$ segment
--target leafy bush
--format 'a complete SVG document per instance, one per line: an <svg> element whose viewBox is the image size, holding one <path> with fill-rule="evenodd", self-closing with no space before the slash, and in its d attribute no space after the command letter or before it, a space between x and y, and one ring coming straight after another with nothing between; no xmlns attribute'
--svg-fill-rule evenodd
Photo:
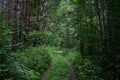
<svg viewBox="0 0 120 80"><path fill-rule="evenodd" d="M34 31L30 32L28 36L29 38L29 44L33 46L36 46L41 44L42 43L41 39L45 36L44 35L42 32L38 31Z"/></svg>
<svg viewBox="0 0 120 80"><path fill-rule="evenodd" d="M10 69L9 67L10 67L10 63L12 63L13 61L11 61L11 58L12 58L11 54L8 53L10 52L10 42L11 42L11 38L9 36L6 35L9 33L10 30L8 28L3 27L3 22L2 21L0 22L0 26L1 28L0 28L0 80L5 78L5 77L8 77L8 74ZM2 27L1 27L2 26Z"/></svg>
<svg viewBox="0 0 120 80"><path fill-rule="evenodd" d="M24 51L20 52L17 54L17 58L19 63L24 66L20 71L23 71L24 71L24 72L22 73L25 74L23 73L26 72L27 72L27 74L25 73L26 74L25 77L26 78L28 79L26 80L39 80L42 76L44 71L50 66L51 62L51 58L48 53L49 53L47 49L44 47L38 47L34 48L30 48ZM20 77L23 77L25 75L22 76ZM19 67L18 71L20 69ZM26 71L24 70L26 70L28 71ZM24 68L25 66L25 69Z"/></svg>
<svg viewBox="0 0 120 80"><path fill-rule="evenodd" d="M13 57L12 62L13 60L15 61L11 63L9 69L10 67L9 74L8 72L9 77L4 76L6 77L5 80L38 80L42 79L43 72L50 66L51 62L51 58L48 53L49 49L48 51L49 48L45 46L40 46L42 47L37 47L33 48L33 47L26 49L26 50L15 53L9 53L13 55Z"/></svg>
<svg viewBox="0 0 120 80"><path fill-rule="evenodd" d="M29 35L28 34L30 41L29 39L29 43L33 46L41 45L41 44L55 46L60 45L60 40L62 39L58 36L60 35L56 35L58 34L56 33L55 32L51 30L37 31L33 30L35 31L30 32Z"/></svg>
<svg viewBox="0 0 120 80"><path fill-rule="evenodd" d="M35 70L30 69L23 65L17 62L14 62L12 67L11 68L10 72L11 71L10 73L12 74L9 74L11 78L6 79L6 80L10 80L8 79L13 80L39 80L40 78L40 73L35 71Z"/></svg>
<svg viewBox="0 0 120 80"><path fill-rule="evenodd" d="M86 59L81 59L81 61L79 56L79 60L77 57L76 60L72 63L74 63L74 67L77 72L76 73L79 80L104 80L100 78L101 68L100 67L93 64L90 60Z"/></svg>

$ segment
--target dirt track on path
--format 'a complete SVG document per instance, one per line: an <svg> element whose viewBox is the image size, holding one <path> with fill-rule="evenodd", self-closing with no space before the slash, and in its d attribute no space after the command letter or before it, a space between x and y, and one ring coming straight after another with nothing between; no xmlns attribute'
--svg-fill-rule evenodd
<svg viewBox="0 0 120 80"><path fill-rule="evenodd" d="M71 63L69 62L68 61L68 65L70 69L71 73L71 80L77 80L77 78L73 67Z"/></svg>

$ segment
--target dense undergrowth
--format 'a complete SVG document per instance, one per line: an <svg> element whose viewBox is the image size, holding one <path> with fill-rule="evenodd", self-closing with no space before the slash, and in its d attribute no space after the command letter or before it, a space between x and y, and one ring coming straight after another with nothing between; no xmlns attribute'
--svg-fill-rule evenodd
<svg viewBox="0 0 120 80"><path fill-rule="evenodd" d="M5 36L8 34L9 30L9 29L2 27L0 30L0 80L1 80L9 76L9 74L6 74L10 72L11 64L13 61L12 55L10 53L11 49L10 48L11 38L9 36ZM2 24L1 22L0 27Z"/></svg>
<svg viewBox="0 0 120 80"><path fill-rule="evenodd" d="M2 16L0 16L0 80L42 80L43 76L44 76L44 72L50 69L50 73L48 75L48 80L70 80L71 75L70 70L68 63L70 62L74 69L78 80L120 80L120 56L119 52L120 48L118 44L120 44L120 40L119 35L120 30L116 27L119 26L119 6L120 2L117 0L89 0L26 0L33 4L29 5L29 3L25 3L21 8L22 4L14 3L16 1L13 1L12 5L14 4L14 9L6 9L11 5L6 3L12 2L8 0L0 0L0 14L2 11ZM27 11L23 13L19 11L23 9ZM24 17L24 14L28 14L29 16ZM22 1L27 1L25 0L17 0L21 2ZM56 6L51 5L56 3ZM26 10L30 7L31 10ZM21 18L27 18L25 20ZM30 21L28 20L30 16ZM19 8L21 9L15 9ZM5 10L5 15L4 13Z"/></svg>
<svg viewBox="0 0 120 80"><path fill-rule="evenodd" d="M55 55L57 56L53 56L55 57L55 61L50 73L48 80L62 80L60 79L65 80L70 80L70 71L66 61L67 60L63 59L65 58L59 55Z"/></svg>
<svg viewBox="0 0 120 80"><path fill-rule="evenodd" d="M12 78L7 79L5 80L9 80L9 79L12 80L38 80L42 79L42 76L45 70L48 69L49 65L50 67L51 62L51 58L49 54L49 50L47 50L47 48L43 46L41 47L34 47L36 48L30 47L30 48L23 51L20 51L16 53L12 53L10 54L14 54L15 59L13 60L15 60L13 64L12 65L10 72L12 75L10 77Z"/></svg>
<svg viewBox="0 0 120 80"><path fill-rule="evenodd" d="M102 74L101 67L99 66L94 64L90 59L84 58L83 58L79 52L75 49L63 49L63 53L62 54L66 60L72 64L74 69L75 69L75 74L76 72L75 76L76 75L78 80L103 80L101 77L101 72Z"/></svg>
<svg viewBox="0 0 120 80"><path fill-rule="evenodd" d="M52 67L49 75L48 80L70 80L71 79L70 75L71 77L70 73L70 70L68 64L66 63L68 63L66 58L64 57L63 56L64 51L60 50L53 50L53 53L51 55L53 58L53 67ZM66 54L68 54L67 52Z"/></svg>
<svg viewBox="0 0 120 80"><path fill-rule="evenodd" d="M10 51L9 50L8 44L4 45L2 53L6 55L3 57L6 57L5 60L8 59L10 59L7 61L11 61L10 64L4 65L4 64L2 65L7 67L5 69L2 69L5 74L0 76L8 76L8 78L3 77L1 77L6 79L4 80L40 80L44 74L45 70L49 69L52 63L52 60L54 60L54 64L52 68L48 77L48 80L70 80L70 70L67 63L70 62L72 63L76 73L78 80L103 80L100 78L101 68L98 66L97 66L94 64L88 59L83 59L79 52L78 53L77 49L68 49L64 48L52 47L55 46L60 45L60 36L56 37L57 36L55 32L54 34L54 31L50 30L47 31L43 33L46 33L48 32L52 35L48 34L45 36L45 34L43 36L42 32L35 32L35 35L33 31L30 36L33 43L34 44L29 43L33 46L38 46L39 47L29 47L29 48L22 51L19 51L15 53L13 53L5 54ZM50 46L43 45L43 44L40 46L37 45L40 45L38 40L44 38L42 37L47 37L43 40L43 43L47 44L51 42L53 43L51 44L48 45ZM9 42L3 34L3 40L0 40L7 43ZM64 45L66 45L65 43ZM8 67L6 66L10 66ZM7 50L4 50L5 49ZM11 54L13 55L10 55Z"/></svg>
<svg viewBox="0 0 120 80"><path fill-rule="evenodd" d="M73 64L75 69L78 80L103 80L100 75L101 75L102 71L101 72L101 67L97 65L96 65L90 60L86 58L86 59L81 58L83 57L78 56L74 59L76 60L73 60Z"/></svg>

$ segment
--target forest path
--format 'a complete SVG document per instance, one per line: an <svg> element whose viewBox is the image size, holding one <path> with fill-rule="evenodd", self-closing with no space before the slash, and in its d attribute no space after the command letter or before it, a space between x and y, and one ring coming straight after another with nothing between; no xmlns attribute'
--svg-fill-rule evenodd
<svg viewBox="0 0 120 80"><path fill-rule="evenodd" d="M68 65L70 69L71 73L71 80L77 80L76 76L75 71L71 63L69 62L68 61Z"/></svg>
<svg viewBox="0 0 120 80"><path fill-rule="evenodd" d="M63 57L63 52L65 51L59 50L55 51L57 50L53 50L50 55L51 55L52 59L52 62L51 67L47 70L45 72L42 80L77 80L74 70L72 65L64 55Z"/></svg>
<svg viewBox="0 0 120 80"><path fill-rule="evenodd" d="M43 80L48 80L49 75L52 68L54 64L54 60L53 59L50 67L50 68L45 71L43 76L42 79Z"/></svg>

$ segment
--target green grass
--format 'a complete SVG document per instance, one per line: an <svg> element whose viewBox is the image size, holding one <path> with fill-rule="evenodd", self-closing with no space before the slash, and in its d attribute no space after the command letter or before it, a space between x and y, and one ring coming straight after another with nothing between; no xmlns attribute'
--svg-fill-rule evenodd
<svg viewBox="0 0 120 80"><path fill-rule="evenodd" d="M52 49L51 50L51 54L50 54L53 60L53 65L50 71L49 75L48 80L71 80L71 74L70 69L68 65L68 61L73 61L75 59L75 55L76 57L78 53L74 50L67 49L63 49L56 48Z"/></svg>
<svg viewBox="0 0 120 80"><path fill-rule="evenodd" d="M68 61L74 61L74 60L78 53L74 50L70 49L72 50L66 49L61 49L57 47L47 46L41 45L43 46L35 47L34 48L32 47L27 49L23 51L21 51L17 53L16 54L17 60L19 65L17 65L18 69L17 67L16 71L19 76L15 76L17 77L17 80L22 80L24 78L26 80L42 80L43 76L44 76L44 72L48 69L50 69L49 71L47 80L71 80L71 74L70 69L68 65ZM52 67L50 66L52 63Z"/></svg>
<svg viewBox="0 0 120 80"><path fill-rule="evenodd" d="M67 60L61 55L57 54L52 54L52 55L54 62L53 66L50 72L48 80L70 80L70 72L69 68L67 64Z"/></svg>
<svg viewBox="0 0 120 80"><path fill-rule="evenodd" d="M15 55L17 59L16 63L14 64L16 65L12 65L16 68L12 68L14 69L11 71L15 71L11 73L18 74L13 76L13 80L38 80L42 79L42 76L45 70L47 70L50 66L52 60L49 54L51 53L48 51L52 50L47 46L40 46L38 47L31 47L23 51L22 51L15 53Z"/></svg>

